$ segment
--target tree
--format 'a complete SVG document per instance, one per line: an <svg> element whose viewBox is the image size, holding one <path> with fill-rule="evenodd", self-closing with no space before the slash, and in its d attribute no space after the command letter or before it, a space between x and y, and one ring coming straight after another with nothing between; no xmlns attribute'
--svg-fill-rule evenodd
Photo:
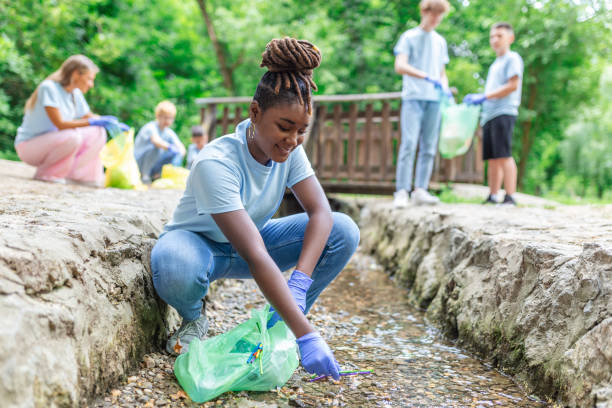
<svg viewBox="0 0 612 408"><path fill-rule="evenodd" d="M580 115L581 119L570 125L565 131L566 139L561 145L562 156L566 171L572 176L579 179L582 189L579 193L585 196L589 189L594 190L598 198L602 198L605 191L612 191L612 66L608 66L601 79L600 103L592 107L586 108Z"/></svg>

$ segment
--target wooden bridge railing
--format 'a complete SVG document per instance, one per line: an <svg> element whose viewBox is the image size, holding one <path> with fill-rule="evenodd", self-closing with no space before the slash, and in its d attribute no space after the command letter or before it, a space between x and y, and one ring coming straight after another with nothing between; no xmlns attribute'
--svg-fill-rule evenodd
<svg viewBox="0 0 612 408"><path fill-rule="evenodd" d="M384 194L393 192L395 188L396 157L400 139L400 92L392 93L314 96L314 117L304 146L321 183L327 192L346 192L368 194ZM195 101L201 108L201 121L208 130L212 138L232 132L237 124L246 118L251 97L230 97L226 98L203 98ZM482 146L479 130L471 147L465 155L449 160L441 159L438 154L432 177L433 182L456 182L479 183L483 181L484 167L481 157Z"/></svg>

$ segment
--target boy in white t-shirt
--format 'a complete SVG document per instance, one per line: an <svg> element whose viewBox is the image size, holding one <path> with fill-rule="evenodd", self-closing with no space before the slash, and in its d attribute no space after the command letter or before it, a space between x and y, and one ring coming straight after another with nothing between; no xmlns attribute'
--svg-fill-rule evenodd
<svg viewBox="0 0 612 408"><path fill-rule="evenodd" d="M134 145L134 154L139 167L143 183L150 183L160 176L162 166L166 164L172 164L176 166L181 166L186 152L185 148L174 131L170 127L173 123L176 116L176 107L170 101L162 101L156 106L155 111L156 120L148 123L141 128L136 137Z"/></svg>
<svg viewBox="0 0 612 408"><path fill-rule="evenodd" d="M410 196L415 205L428 205L437 204L440 200L427 192L436 154L441 112L440 107L440 91L448 89L448 81L445 71L445 66L449 61L446 41L435 30L450 7L446 0L422 0L419 5L421 13L421 24L403 33L394 48L396 73L401 74L403 79L401 114L401 141L398 151L396 177L396 191L394 195L394 206L399 208L407 206L410 192L413 186L413 168L416 167L414 178L414 190ZM418 144L419 152L415 167L414 162Z"/></svg>
<svg viewBox="0 0 612 408"><path fill-rule="evenodd" d="M493 25L490 32L490 44L498 56L489 69L485 86L485 92L481 94L468 94L464 99L464 103L483 104L481 123L483 130L483 160L488 161L488 181L490 192L484 203L497 203L499 199L498 194L503 181L506 193L502 203L509 205L516 205L513 195L516 191L517 171L516 163L512 155L512 135L521 99L521 89L524 66L523 61L519 54L510 50L510 46L514 40L514 31L509 23L501 22Z"/></svg>

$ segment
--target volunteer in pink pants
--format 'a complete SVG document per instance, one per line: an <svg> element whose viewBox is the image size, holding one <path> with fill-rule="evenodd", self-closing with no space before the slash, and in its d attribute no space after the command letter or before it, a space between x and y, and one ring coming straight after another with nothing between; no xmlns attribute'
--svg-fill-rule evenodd
<svg viewBox="0 0 612 408"><path fill-rule="evenodd" d="M99 126L89 126L46 133L19 144L15 148L21 160L37 168L34 178L39 180L61 182L66 179L98 186L102 185L103 175L103 169L99 154L106 141L106 133L104 128Z"/></svg>
<svg viewBox="0 0 612 408"><path fill-rule="evenodd" d="M125 130L126 126L119 123L114 116L99 116L92 113L84 97L85 93L93 87L98 68L90 59L82 55L75 55L68 58L58 70L42 82L26 102L23 122L18 130L15 142L15 148L21 160L37 168L34 178L38 180L62 183L67 181L94 186L102 186L103 169L99 154L106 141L105 127L116 126Z"/></svg>

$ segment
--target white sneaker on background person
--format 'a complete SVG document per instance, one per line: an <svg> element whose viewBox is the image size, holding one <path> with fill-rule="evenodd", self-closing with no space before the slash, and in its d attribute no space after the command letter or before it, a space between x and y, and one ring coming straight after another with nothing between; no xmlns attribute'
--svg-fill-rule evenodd
<svg viewBox="0 0 612 408"><path fill-rule="evenodd" d="M404 208L408 206L409 204L409 196L408 192L404 189L397 191L394 194L394 198L393 202L394 208Z"/></svg>
<svg viewBox="0 0 612 408"><path fill-rule="evenodd" d="M440 202L439 198L434 196L430 194L424 189L418 188L413 191L411 197L412 203L415 205L435 205Z"/></svg>

